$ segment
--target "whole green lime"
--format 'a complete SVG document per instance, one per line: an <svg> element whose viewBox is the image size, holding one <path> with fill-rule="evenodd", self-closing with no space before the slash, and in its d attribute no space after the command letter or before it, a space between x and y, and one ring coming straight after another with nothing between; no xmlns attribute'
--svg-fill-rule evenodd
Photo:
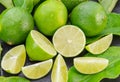
<svg viewBox="0 0 120 82"><path fill-rule="evenodd" d="M97 35L104 30L105 27L107 22L107 16L102 6L96 2L92 1L86 1L88 2L84 2L75 7L72 12L70 16L71 23L74 25L78 26L83 30L86 35L87 36L89 37Z"/></svg>
<svg viewBox="0 0 120 82"><path fill-rule="evenodd" d="M0 39L4 41L5 42L10 45L14 45L19 44L24 42L27 36L31 29L32 30L34 27L34 22L32 17L28 12L23 9L16 7L6 10L1 14L0 19Z"/></svg>
<svg viewBox="0 0 120 82"><path fill-rule="evenodd" d="M39 6L36 10L34 16L35 22L40 32L41 32L46 35L51 36L52 36L57 29L62 26L66 24L67 18L67 10L65 6L61 1L55 0L47 0L45 1L41 4Z"/></svg>

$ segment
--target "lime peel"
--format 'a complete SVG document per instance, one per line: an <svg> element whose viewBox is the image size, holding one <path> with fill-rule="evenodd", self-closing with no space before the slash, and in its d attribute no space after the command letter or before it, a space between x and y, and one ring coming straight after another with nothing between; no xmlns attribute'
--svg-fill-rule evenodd
<svg viewBox="0 0 120 82"><path fill-rule="evenodd" d="M29 34L26 40L26 48L28 55L31 60L36 61L36 60L38 61L42 60L41 61L49 59L55 56L57 53L52 44L46 37L37 31L33 30L29 33Z"/></svg>
<svg viewBox="0 0 120 82"><path fill-rule="evenodd" d="M22 66L22 71L25 76L30 79L38 79L43 77L48 74L48 73L51 69L52 67L53 61L54 60L51 59L41 62L31 65L23 67Z"/></svg>
<svg viewBox="0 0 120 82"><path fill-rule="evenodd" d="M1 66L3 69L4 70L9 73L14 74L16 74L20 72L22 67L23 65L24 67L26 57L26 53L24 45L21 45L14 47L7 52L3 57L1 62Z"/></svg>

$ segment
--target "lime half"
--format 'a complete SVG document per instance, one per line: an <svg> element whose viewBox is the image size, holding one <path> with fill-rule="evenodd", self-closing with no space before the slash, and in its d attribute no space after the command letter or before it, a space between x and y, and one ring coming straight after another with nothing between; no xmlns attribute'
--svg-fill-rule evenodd
<svg viewBox="0 0 120 82"><path fill-rule="evenodd" d="M103 58L91 57L77 57L79 58L75 58L74 61L74 65L78 72L79 71L80 73L87 74L94 74L104 70L108 65L109 62L108 59Z"/></svg>
<svg viewBox="0 0 120 82"><path fill-rule="evenodd" d="M84 34L82 30L76 26L70 25L66 25L58 29L55 33L53 37L53 43L56 50L62 55L66 57L72 57L76 56L82 52L84 48L86 43L86 39Z"/></svg>
<svg viewBox="0 0 120 82"><path fill-rule="evenodd" d="M100 54L107 50L111 44L113 37L113 35L111 34L108 35L98 40L97 41L90 44L86 46L86 48L90 53L95 54Z"/></svg>
<svg viewBox="0 0 120 82"><path fill-rule="evenodd" d="M55 66L53 66L51 78L52 82L67 82L68 78L68 71L67 66L62 56L60 55L59 54L55 60L54 65Z"/></svg>
<svg viewBox="0 0 120 82"><path fill-rule="evenodd" d="M49 59L53 57L57 54L56 51L53 46L51 42L43 35L37 31L33 30L29 33L29 34L26 41L26 48L28 55L29 56L31 60L36 60L40 61Z"/></svg>
<svg viewBox="0 0 120 82"><path fill-rule="evenodd" d="M3 69L4 70L9 73L14 74L16 74L20 72L22 67L24 66L26 57L26 53L24 45L20 45L18 46L17 46L8 51L3 57L1 62L1 66Z"/></svg>
<svg viewBox="0 0 120 82"><path fill-rule="evenodd" d="M30 79L37 79L42 77L48 74L48 73L52 67L53 61L52 59L48 60L47 60L43 62L38 63L31 65L23 67L22 66L22 71L25 76Z"/></svg>

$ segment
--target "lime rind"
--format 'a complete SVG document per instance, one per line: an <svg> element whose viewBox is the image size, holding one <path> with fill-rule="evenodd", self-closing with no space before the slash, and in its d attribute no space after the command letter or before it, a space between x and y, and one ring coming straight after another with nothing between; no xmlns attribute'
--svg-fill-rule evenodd
<svg viewBox="0 0 120 82"><path fill-rule="evenodd" d="M3 57L1 62L1 66L3 70L9 73L14 74L18 74L21 70L22 66L24 66L26 58L26 53L24 45L21 45L17 46L8 51Z"/></svg>
<svg viewBox="0 0 120 82"><path fill-rule="evenodd" d="M48 39L37 31L33 30L32 30L28 36L26 40L26 48L29 58L33 61L41 61L49 59L54 57L57 53L52 44Z"/></svg>
<svg viewBox="0 0 120 82"><path fill-rule="evenodd" d="M38 79L43 77L48 74L52 67L53 61L54 60L51 59L41 62L31 65L23 67L22 66L22 71L25 76L30 79Z"/></svg>

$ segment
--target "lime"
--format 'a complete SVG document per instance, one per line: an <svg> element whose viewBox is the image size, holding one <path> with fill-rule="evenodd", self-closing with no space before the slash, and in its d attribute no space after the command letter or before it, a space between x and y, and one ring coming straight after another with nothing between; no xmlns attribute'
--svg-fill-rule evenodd
<svg viewBox="0 0 120 82"><path fill-rule="evenodd" d="M4 41L5 42L10 45L14 45L19 44L24 42L27 36L31 29L32 30L34 28L34 24L32 16L26 11L23 9L17 7L13 7L15 8L8 9L3 12L0 16L0 39Z"/></svg>
<svg viewBox="0 0 120 82"><path fill-rule="evenodd" d="M21 45L14 47L7 52L3 57L1 62L1 66L3 69L4 70L9 73L14 74L16 74L20 72L21 71L21 67L24 65L26 57L26 53L24 45Z"/></svg>
<svg viewBox="0 0 120 82"><path fill-rule="evenodd" d="M65 25L67 20L67 10L63 3L61 1L53 0L47 0L45 1L41 4L39 6L36 10L34 16L35 22L37 26L40 31L41 32L46 35L51 36L52 36L57 29L61 26Z"/></svg>
<svg viewBox="0 0 120 82"><path fill-rule="evenodd" d="M111 34L108 35L92 43L87 45L86 48L90 53L95 54L100 54L107 50L111 44L113 37L113 35Z"/></svg>
<svg viewBox="0 0 120 82"><path fill-rule="evenodd" d="M61 0L65 5L67 8L69 12L71 12L73 8L82 2L87 1L89 0Z"/></svg>
<svg viewBox="0 0 120 82"><path fill-rule="evenodd" d="M77 71L81 72L79 73L88 74L94 74L102 71L107 67L109 62L108 59L103 58L91 57L77 57L79 58L74 58L74 65Z"/></svg>
<svg viewBox="0 0 120 82"><path fill-rule="evenodd" d="M56 31L53 37L53 43L56 50L62 55L66 57L72 57L76 56L82 52L84 48L86 43L86 39L84 34L82 30L76 26L72 25L67 25L63 26Z"/></svg>
<svg viewBox="0 0 120 82"><path fill-rule="evenodd" d="M41 62L31 65L23 67L22 66L22 71L25 76L30 79L37 79L43 77L48 74L48 73L52 67L53 61L51 58L50 60L48 60Z"/></svg>
<svg viewBox="0 0 120 82"><path fill-rule="evenodd" d="M68 80L68 71L67 66L62 56L60 55L58 55L55 60L54 65L52 71L52 73L51 78L52 82L67 82Z"/></svg>
<svg viewBox="0 0 120 82"><path fill-rule="evenodd" d="M31 60L39 60L37 61L42 60L40 61L45 60L46 60L51 58L55 56L57 53L52 44L46 37L37 31L33 30L29 33L29 34L26 40L26 48L28 55L29 56Z"/></svg>
<svg viewBox="0 0 120 82"><path fill-rule="evenodd" d="M81 28L85 33L85 35L90 37L93 36L97 35L103 31L106 25L107 21L107 16L105 12L103 7L98 3L93 1L87 1L85 2L84 2L75 7L72 12L70 16L71 23L74 25L79 26L79 28Z"/></svg>

